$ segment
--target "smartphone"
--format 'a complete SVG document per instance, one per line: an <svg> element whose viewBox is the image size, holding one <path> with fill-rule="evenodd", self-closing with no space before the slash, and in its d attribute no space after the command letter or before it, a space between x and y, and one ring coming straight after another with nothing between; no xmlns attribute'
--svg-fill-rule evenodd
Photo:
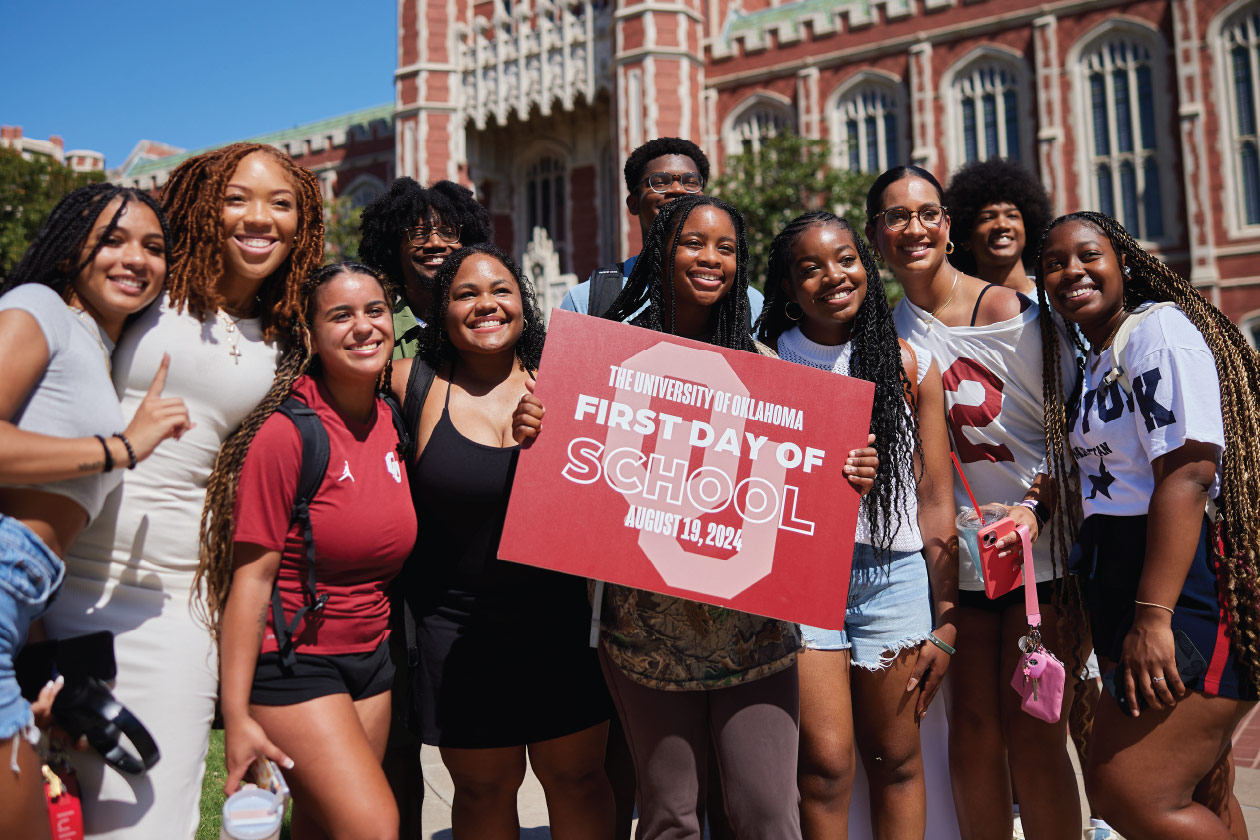
<svg viewBox="0 0 1260 840"><path fill-rule="evenodd" d="M1010 592L1021 584L1023 579L1022 550L1017 545L1008 558L999 558L997 543L1002 537L1015 532L1016 526L1012 519L1005 517L993 523L980 528L977 534L977 539L986 595L993 599Z"/></svg>
<svg viewBox="0 0 1260 840"><path fill-rule="evenodd" d="M290 797L290 789L279 768L272 760L259 757L255 759L251 766L250 773L252 781L258 788L267 790L279 796L287 802Z"/></svg>
<svg viewBox="0 0 1260 840"><path fill-rule="evenodd" d="M1173 630L1176 666L1183 685L1190 686L1207 670L1207 662L1187 634L1180 630ZM1101 677L1103 685L1116 701L1122 710L1128 712L1127 698L1124 691L1123 668L1118 666L1109 671ZM1139 689L1136 693L1139 710L1147 707L1147 702Z"/></svg>

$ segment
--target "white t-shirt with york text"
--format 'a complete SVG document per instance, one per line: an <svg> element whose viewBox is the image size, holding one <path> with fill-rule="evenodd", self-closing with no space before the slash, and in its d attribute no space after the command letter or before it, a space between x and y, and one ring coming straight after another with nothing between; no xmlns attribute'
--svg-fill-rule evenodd
<svg viewBox="0 0 1260 840"><path fill-rule="evenodd" d="M1084 514L1146 515L1155 486L1151 462L1191 441L1213 444L1216 450L1216 476L1208 494L1214 499L1220 491L1221 457L1225 447L1219 379L1213 356L1200 332L1178 308L1166 307L1149 314L1132 332L1120 362L1130 380L1132 393L1127 395L1118 381L1104 382L1114 362L1110 347L1100 355L1090 352L1079 398L1069 408L1069 442L1079 468Z"/></svg>

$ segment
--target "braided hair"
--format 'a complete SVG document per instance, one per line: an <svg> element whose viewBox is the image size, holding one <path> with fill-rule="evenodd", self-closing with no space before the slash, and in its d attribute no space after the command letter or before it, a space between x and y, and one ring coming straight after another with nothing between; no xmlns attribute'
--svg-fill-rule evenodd
<svg viewBox="0 0 1260 840"><path fill-rule="evenodd" d="M398 288L403 288L404 279L401 269L403 231L416 225L418 221L440 221L460 227L460 244L471 245L491 241L493 237L493 226L489 213L469 189L451 181L439 181L426 189L413 179L404 177L395 180L386 192L371 202L363 209L360 221L361 240L358 257L365 263L383 271Z"/></svg>
<svg viewBox="0 0 1260 840"><path fill-rule="evenodd" d="M875 434L879 463L873 488L863 501L874 548L880 555L889 553L893 535L906 520L906 508L914 486L902 481L904 465L911 464L917 452L920 470L924 464L916 407L906 411L907 402L912 400L912 384L905 374L898 339L885 290L869 247L845 220L825 210L815 210L793 219L771 242L765 286L766 300L756 326L758 339L776 349L779 337L796 324L786 313L786 305L796 299L783 288L791 286L791 252L802 233L815 226L833 225L850 234L867 277L865 297L853 321L850 339L853 348L848 374L876 384L870 429Z"/></svg>
<svg viewBox="0 0 1260 840"><path fill-rule="evenodd" d="M713 196L690 194L676 198L662 206L644 241L643 247L625 286L603 317L615 321L630 321L646 303L646 311L635 319L644 326L659 332L672 332L676 321L676 305L672 277L678 246L686 220L694 209L701 206L714 206L729 215L736 233L736 274L727 294L712 307L709 323L713 331L709 343L720 347L756 352L756 346L747 326L751 319L747 295L748 247L745 224L742 214L731 205ZM666 329L664 315L668 304L670 329Z"/></svg>
<svg viewBox="0 0 1260 840"><path fill-rule="evenodd" d="M174 239L171 246L173 261L169 264L167 290L171 306L182 312L186 307L199 320L212 316L225 302L217 284L224 274L222 206L225 188L240 162L250 154L263 153L275 159L291 177L296 195L298 225L292 249L278 270L261 285L259 296L264 337L270 340L287 333L300 317L299 283L323 261L324 227L321 192L317 177L309 170L297 165L290 156L266 144L236 143L192 157L176 167L162 191L162 204L168 215Z"/></svg>
<svg viewBox="0 0 1260 840"><path fill-rule="evenodd" d="M448 256L434 277L434 301L431 320L420 335L417 356L424 359L436 370L456 356L458 352L450 340L446 325L450 290L464 261L471 256L479 254L491 257L503 265L516 281L522 301L523 329L515 346L515 355L529 370L538 370L545 338L545 328L535 301L535 292L529 279L510 256L493 244L487 242L465 247Z"/></svg>
<svg viewBox="0 0 1260 840"><path fill-rule="evenodd" d="M50 287L64 298L70 294L73 281L93 260L118 225L130 202L136 201L151 209L161 225L164 241L164 255L167 266L171 263L171 236L165 215L155 200L145 192L102 182L79 187L61 199L41 226L34 240L17 264L0 285L0 295L26 283L39 283ZM122 198L119 207L85 256L80 257L93 227L108 205L116 198Z"/></svg>
<svg viewBox="0 0 1260 840"><path fill-rule="evenodd" d="M1218 566L1219 592L1228 617L1232 644L1253 683L1260 687L1260 405L1260 354L1250 347L1237 327L1188 282L1142 248L1116 220L1097 212L1076 212L1053 220L1042 239L1035 266L1043 341L1046 347L1056 349L1044 355L1045 435L1053 478L1065 479L1069 465L1066 410L1063 397L1064 385L1059 379L1057 351L1044 284L1042 255L1049 232L1061 225L1072 222L1089 224L1105 235L1131 272L1124 280L1123 308L1129 312L1145 301L1172 301L1178 306L1203 337L1214 358L1221 390L1221 409L1226 445L1221 464L1221 492L1216 502L1221 518L1222 551L1214 539L1208 541Z"/></svg>
<svg viewBox="0 0 1260 840"><path fill-rule="evenodd" d="M290 395L297 379L305 372L317 377L322 371L313 353L309 325L314 321L316 292L324 284L344 274L370 276L380 284L387 300L392 298L394 289L385 276L375 269L359 263L347 261L318 268L297 285L298 320L294 323L270 390L234 433L227 438L220 449L208 482L200 529L200 558L192 592L205 592L205 602L194 598L194 610L218 638L234 572L233 547L236 527L235 514L236 495L242 468L247 454L259 429ZM392 362L387 360L376 390L383 395L390 394Z"/></svg>

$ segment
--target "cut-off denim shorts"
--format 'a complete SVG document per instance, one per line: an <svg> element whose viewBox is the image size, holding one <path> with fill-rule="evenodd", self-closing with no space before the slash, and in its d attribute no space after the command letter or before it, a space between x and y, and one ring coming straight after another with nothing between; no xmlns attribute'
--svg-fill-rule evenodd
<svg viewBox="0 0 1260 840"><path fill-rule="evenodd" d="M807 649L826 651L851 650L851 665L869 670L879 670L889 667L898 654L925 641L933 629L927 566L921 551L899 552L880 558L870 545L859 543L855 546L843 629L833 630L801 625L802 636Z"/></svg>
<svg viewBox="0 0 1260 840"><path fill-rule="evenodd" d="M0 515L0 741L7 740L27 730L33 722L30 704L22 697L15 674L14 661L25 641L30 624L45 613L64 576L64 564L45 544L41 539L15 518Z"/></svg>

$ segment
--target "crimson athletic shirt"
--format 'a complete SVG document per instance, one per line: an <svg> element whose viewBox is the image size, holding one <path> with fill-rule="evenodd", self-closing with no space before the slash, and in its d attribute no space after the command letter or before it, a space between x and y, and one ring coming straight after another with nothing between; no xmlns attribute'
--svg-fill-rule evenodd
<svg viewBox="0 0 1260 840"><path fill-rule="evenodd" d="M305 374L296 381L292 393L315 410L329 435L330 455L326 474L310 505L310 514L316 553L316 589L329 597L321 613L308 613L296 632L295 647L299 653L327 655L370 652L388 637L390 608L385 589L400 570L416 539L417 522L404 469L396 450L398 440L389 407L378 397L374 418L364 424L344 417L329 405L323 386ZM306 575L305 548L298 527L289 527L301 460L301 438L293 422L277 412L262 424L246 455L237 492L235 541L283 551L278 576L286 623L305 602L301 582ZM261 653L277 652L272 612L269 608Z"/></svg>

